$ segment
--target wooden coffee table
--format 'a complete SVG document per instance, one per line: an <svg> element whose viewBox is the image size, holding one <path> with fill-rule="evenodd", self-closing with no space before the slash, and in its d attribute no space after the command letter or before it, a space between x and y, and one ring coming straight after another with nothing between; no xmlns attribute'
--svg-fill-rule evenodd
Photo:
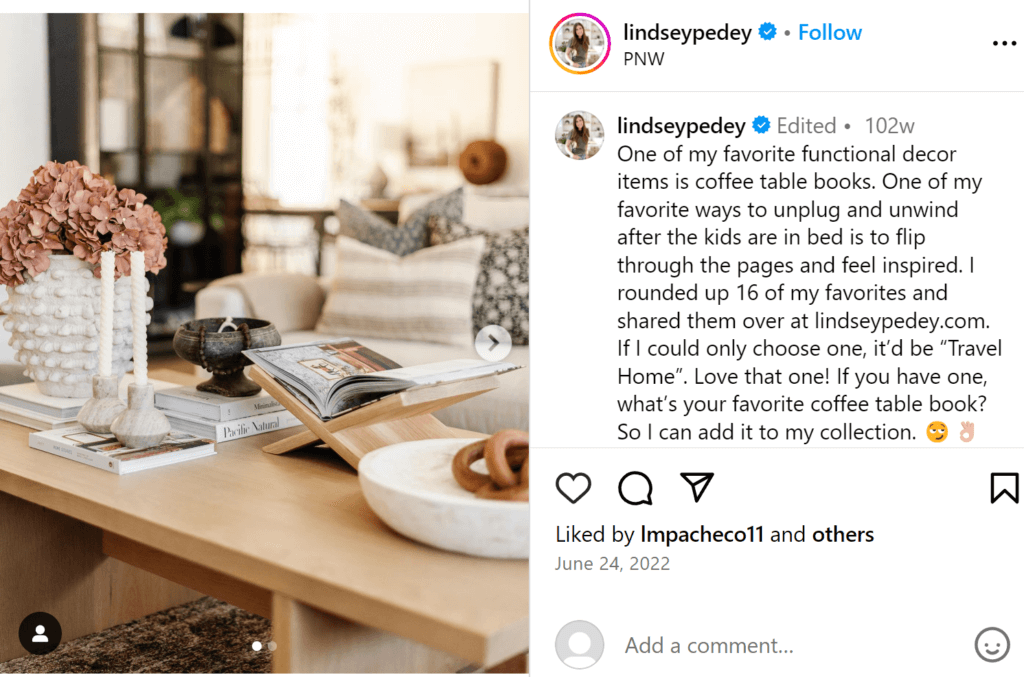
<svg viewBox="0 0 1024 677"><path fill-rule="evenodd" d="M455 672L471 665L503 671L524 671L528 632L528 563L482 559L437 550L396 535L375 516L363 499L355 472L330 450L310 449L279 457L260 452L262 446L295 433L295 429L219 444L215 456L124 476L109 474L27 447L28 428L0 421L0 662L26 653L17 640L17 627L27 614L44 610L58 618L66 641L208 594L273 620L275 672ZM190 375L169 370L153 370L152 378L188 384L198 382ZM454 436L477 437L474 433L453 430Z"/></svg>

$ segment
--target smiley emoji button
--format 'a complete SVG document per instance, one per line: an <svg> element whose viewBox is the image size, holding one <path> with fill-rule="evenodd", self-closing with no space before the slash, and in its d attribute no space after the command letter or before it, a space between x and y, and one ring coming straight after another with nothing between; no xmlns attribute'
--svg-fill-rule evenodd
<svg viewBox="0 0 1024 677"><path fill-rule="evenodd" d="M976 639L975 646L978 656L987 662L998 662L1005 658L1009 651L1010 647L1010 642L1006 633L1002 630L996 627L990 627L981 631Z"/></svg>
<svg viewBox="0 0 1024 677"><path fill-rule="evenodd" d="M934 421L927 425L927 436L929 440L935 443L943 442L948 437L948 429L945 423L937 421Z"/></svg>

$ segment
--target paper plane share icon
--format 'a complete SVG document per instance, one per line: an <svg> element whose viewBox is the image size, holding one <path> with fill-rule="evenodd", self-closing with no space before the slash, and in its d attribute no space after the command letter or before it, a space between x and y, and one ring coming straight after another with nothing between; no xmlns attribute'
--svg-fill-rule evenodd
<svg viewBox="0 0 1024 677"><path fill-rule="evenodd" d="M689 484L693 493L695 503L698 503L709 485L715 473L680 473L682 478Z"/></svg>

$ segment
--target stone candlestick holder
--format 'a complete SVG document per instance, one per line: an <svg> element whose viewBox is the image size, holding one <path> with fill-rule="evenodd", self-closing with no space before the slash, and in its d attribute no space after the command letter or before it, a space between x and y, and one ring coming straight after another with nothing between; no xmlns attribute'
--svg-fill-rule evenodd
<svg viewBox="0 0 1024 677"><path fill-rule="evenodd" d="M86 430L96 433L110 433L112 423L126 408L125 404L118 398L118 378L114 376L104 377L97 374L92 376L92 385L93 397L87 401L78 414L77 420Z"/></svg>
<svg viewBox="0 0 1024 677"><path fill-rule="evenodd" d="M128 385L128 407L111 422L110 429L121 444L128 448L144 448L158 445L170 431L170 424L165 415L154 407L154 388L152 384L141 386L133 383Z"/></svg>

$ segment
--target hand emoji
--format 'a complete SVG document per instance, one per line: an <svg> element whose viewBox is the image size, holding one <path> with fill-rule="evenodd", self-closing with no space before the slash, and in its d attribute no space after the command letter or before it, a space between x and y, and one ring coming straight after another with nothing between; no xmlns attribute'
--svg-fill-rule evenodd
<svg viewBox="0 0 1024 677"><path fill-rule="evenodd" d="M967 443L972 442L974 435L975 424L971 422L960 422L963 428L960 434L960 438L962 442Z"/></svg>

